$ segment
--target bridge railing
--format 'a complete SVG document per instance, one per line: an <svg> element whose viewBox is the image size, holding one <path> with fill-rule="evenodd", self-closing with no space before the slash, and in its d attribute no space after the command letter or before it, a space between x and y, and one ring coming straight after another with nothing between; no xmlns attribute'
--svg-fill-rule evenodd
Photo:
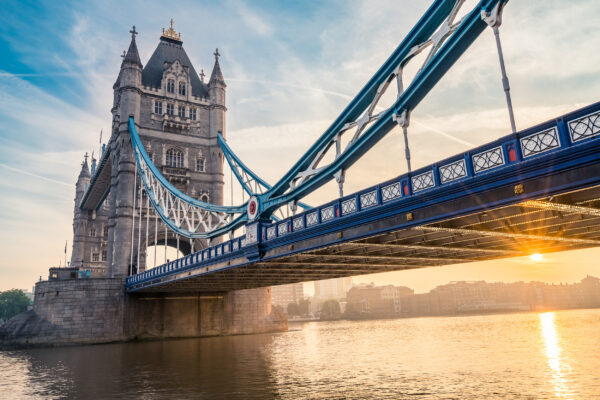
<svg viewBox="0 0 600 400"><path fill-rule="evenodd" d="M460 185L471 179L482 178L487 174L520 162L535 162L536 157L563 150L573 146L585 146L590 139L600 140L600 102L519 132L501 138L461 154L456 155L406 174L322 205L275 223L260 225L259 242L275 243L294 233L318 230L340 218L349 218L362 212L397 201L423 195L443 187L460 189ZM162 276L179 273L185 270L224 261L244 254L245 236L241 236L196 252L182 258L127 278L126 285L130 287L151 282Z"/></svg>
<svg viewBox="0 0 600 400"><path fill-rule="evenodd" d="M268 242L293 233L322 225L336 219L356 214L367 209L405 198L420 195L443 186L459 185L464 182L519 162L532 160L538 156L573 146L593 137L600 137L600 102L513 134L508 135L459 155L456 155L385 182L365 189L288 218L276 223L263 226L262 240Z"/></svg>

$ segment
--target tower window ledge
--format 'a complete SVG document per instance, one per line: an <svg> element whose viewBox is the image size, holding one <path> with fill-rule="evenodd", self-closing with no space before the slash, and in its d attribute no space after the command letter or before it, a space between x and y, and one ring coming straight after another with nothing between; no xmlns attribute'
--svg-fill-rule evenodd
<svg viewBox="0 0 600 400"><path fill-rule="evenodd" d="M163 167L162 169L163 175L167 175L177 177L183 177L187 178L189 176L188 171L186 168L181 168L164 166Z"/></svg>

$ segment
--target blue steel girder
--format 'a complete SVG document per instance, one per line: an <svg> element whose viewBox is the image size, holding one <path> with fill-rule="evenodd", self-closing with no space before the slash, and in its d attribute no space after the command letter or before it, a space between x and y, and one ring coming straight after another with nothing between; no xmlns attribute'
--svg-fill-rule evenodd
<svg viewBox="0 0 600 400"><path fill-rule="evenodd" d="M245 191L257 198L256 204L250 204L258 207L257 219L268 220L273 212L288 203L297 204L298 200L320 187L335 177L339 177L402 119L407 120L409 111L413 110L485 28L490 20L500 22L493 17L500 13L507 0L481 0L475 8L458 22L453 22L464 0L436 0L388 59L326 131L285 175L272 187L246 167L230 149L224 153L230 165L237 164L233 170ZM247 204L232 207L216 205L196 200L177 190L160 174L147 155L137 133L134 121L130 118L129 127L138 169L145 188L154 207L164 222L177 233L190 238L212 238L232 231L248 222ZM429 45L431 50L424 64L408 87L404 91L402 80L402 67ZM377 114L373 114L379 100L395 78L397 82L398 96L392 106ZM329 165L317 166L327 151L335 145L336 157ZM247 174L258 185L267 191L253 194L241 174ZM341 135L355 128L354 136L345 149L341 150ZM195 216L209 222L200 233ZM228 149L222 138L218 138L222 148ZM183 228L183 222L187 223L188 229ZM190 224L189 217L190 212L192 217ZM213 226L214 218L218 222Z"/></svg>
<svg viewBox="0 0 600 400"><path fill-rule="evenodd" d="M129 130L138 172L145 190L153 207L166 225L178 234L188 238L201 239L208 239L225 234L243 225L247 220L245 205L235 206L222 206L204 202L195 199L178 190L168 180L162 176L149 157L139 137L134 119L129 117Z"/></svg>
<svg viewBox="0 0 600 400"><path fill-rule="evenodd" d="M243 162L233 151L228 145L220 132L218 134L218 143L231 169L245 192L250 196L261 194L269 190L272 186L262 179L247 166ZM312 208L308 205L303 203L298 203L297 205L305 210Z"/></svg>
<svg viewBox="0 0 600 400"><path fill-rule="evenodd" d="M408 112L412 111L486 27L488 23L482 19L482 15L488 16L494 12L500 13L507 0L483 0L458 23L452 24L457 10L462 4L464 0L437 0L433 4L383 65L334 122L289 171L267 192L258 196L260 200L260 215L266 217L283 204L300 199L328 182L353 164L396 125L395 121L404 111ZM364 114L372 124L350 143L343 152L337 154L335 160L328 165L312 171L308 177L302 175L318 162L324 151L335 144L337 136L347 128L348 124L358 124L357 118L366 111L372 112L377 100L380 88L386 89L393 79L398 78L399 96L392 106L376 116ZM421 69L407 88L402 92L401 71L403 65L419 51L428 44L433 46L433 50Z"/></svg>

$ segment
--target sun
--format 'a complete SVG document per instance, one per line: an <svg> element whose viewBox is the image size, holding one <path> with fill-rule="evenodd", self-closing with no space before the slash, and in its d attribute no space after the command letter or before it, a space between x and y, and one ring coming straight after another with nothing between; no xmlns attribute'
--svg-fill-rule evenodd
<svg viewBox="0 0 600 400"><path fill-rule="evenodd" d="M542 261L543 257L542 254L536 253L534 254L532 254L529 256L531 260L535 262L539 262Z"/></svg>

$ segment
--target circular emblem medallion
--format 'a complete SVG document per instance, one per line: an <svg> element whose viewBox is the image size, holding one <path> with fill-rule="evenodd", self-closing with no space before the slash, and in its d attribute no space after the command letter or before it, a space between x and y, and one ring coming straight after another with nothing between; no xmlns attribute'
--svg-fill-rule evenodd
<svg viewBox="0 0 600 400"><path fill-rule="evenodd" d="M247 209L247 213L250 220L254 220L257 217L259 209L259 202L257 197L253 196L252 196L248 202Z"/></svg>

